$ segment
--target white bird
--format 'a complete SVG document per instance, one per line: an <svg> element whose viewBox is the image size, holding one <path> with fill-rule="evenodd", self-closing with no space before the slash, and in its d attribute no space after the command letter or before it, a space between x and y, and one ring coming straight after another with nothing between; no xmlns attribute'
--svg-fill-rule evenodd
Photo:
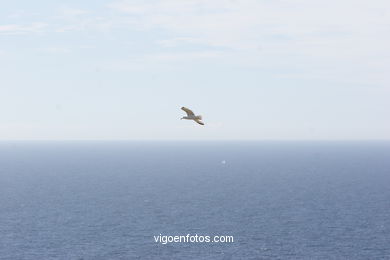
<svg viewBox="0 0 390 260"><path fill-rule="evenodd" d="M200 115L195 115L192 110L189 109L185 107L181 107L182 110L186 112L187 116L182 117L181 119L193 120L199 124L201 125L205 125L204 124L201 120L202 120L202 116Z"/></svg>

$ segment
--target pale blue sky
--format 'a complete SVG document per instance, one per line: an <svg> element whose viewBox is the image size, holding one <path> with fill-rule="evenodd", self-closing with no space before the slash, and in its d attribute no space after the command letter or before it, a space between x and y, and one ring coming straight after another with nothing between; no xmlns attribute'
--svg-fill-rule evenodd
<svg viewBox="0 0 390 260"><path fill-rule="evenodd" d="M390 1L336 0L323 1L301 0L211 0L91 1L16 0L2 2L0 12L0 139L129 139L133 140L154 139L166 140L171 139L255 139L259 140L282 139L390 139L390 28ZM202 127L192 122L179 120L182 115L181 106L186 106L203 115L206 126Z"/></svg>

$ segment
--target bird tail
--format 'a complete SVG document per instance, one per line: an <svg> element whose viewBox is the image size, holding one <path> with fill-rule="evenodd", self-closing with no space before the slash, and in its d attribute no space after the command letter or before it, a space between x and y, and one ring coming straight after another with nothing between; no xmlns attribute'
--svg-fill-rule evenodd
<svg viewBox="0 0 390 260"><path fill-rule="evenodd" d="M197 119L202 120L202 116L200 115L196 116Z"/></svg>

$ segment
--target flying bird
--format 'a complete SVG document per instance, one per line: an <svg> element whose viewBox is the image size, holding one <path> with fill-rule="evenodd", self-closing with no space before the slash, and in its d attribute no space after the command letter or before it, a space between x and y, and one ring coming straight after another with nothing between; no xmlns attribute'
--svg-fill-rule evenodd
<svg viewBox="0 0 390 260"><path fill-rule="evenodd" d="M187 116L182 117L181 119L194 120L196 122L201 125L205 125L204 124L201 120L202 120L202 116L200 115L195 115L193 111L185 107L181 107L182 110L186 112Z"/></svg>

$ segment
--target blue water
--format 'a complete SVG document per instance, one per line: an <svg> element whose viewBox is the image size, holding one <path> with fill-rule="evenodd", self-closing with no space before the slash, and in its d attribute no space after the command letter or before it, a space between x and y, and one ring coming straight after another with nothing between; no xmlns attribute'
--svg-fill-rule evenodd
<svg viewBox="0 0 390 260"><path fill-rule="evenodd" d="M390 142L378 142L170 142L1 142L0 147L0 259L234 259L390 259ZM164 235L229 235L234 237L234 243L156 243L153 236Z"/></svg>

